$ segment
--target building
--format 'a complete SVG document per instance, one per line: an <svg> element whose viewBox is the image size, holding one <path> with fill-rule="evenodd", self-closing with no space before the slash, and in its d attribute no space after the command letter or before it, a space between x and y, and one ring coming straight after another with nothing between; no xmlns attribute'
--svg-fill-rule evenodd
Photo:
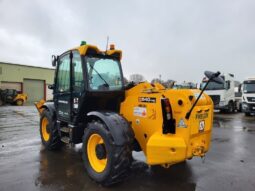
<svg viewBox="0 0 255 191"><path fill-rule="evenodd" d="M15 89L20 92L25 93L29 96L28 97L27 103L32 103L41 99L45 99L47 100L52 99L52 90L48 89L48 84L53 84L54 76L54 69L50 68L38 67L25 65L6 63L0 62L0 88L3 89Z"/></svg>

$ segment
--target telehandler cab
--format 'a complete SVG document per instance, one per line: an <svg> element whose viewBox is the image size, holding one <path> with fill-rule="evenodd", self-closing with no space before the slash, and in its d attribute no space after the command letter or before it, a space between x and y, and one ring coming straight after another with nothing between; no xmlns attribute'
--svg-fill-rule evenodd
<svg viewBox="0 0 255 191"><path fill-rule="evenodd" d="M54 85L49 86L53 91L53 102L46 102L42 100L35 104L40 114L40 132L42 142L46 149L51 150L59 149L65 143L77 144L82 142L82 156L87 173L95 181L105 186L120 182L125 177L132 162L132 151L144 151L148 165L161 165L165 167L190 159L195 156L203 157L209 148L213 121L213 103L210 97L199 90L167 90L160 84L152 84L145 82L137 84L130 84L124 87L122 70L120 62L123 53L112 45L109 50L101 51L95 46L88 45L84 42L78 47L67 51L59 56L53 56L52 63L56 68ZM208 83L212 80L220 83L219 73L205 72L206 76L210 79Z"/></svg>

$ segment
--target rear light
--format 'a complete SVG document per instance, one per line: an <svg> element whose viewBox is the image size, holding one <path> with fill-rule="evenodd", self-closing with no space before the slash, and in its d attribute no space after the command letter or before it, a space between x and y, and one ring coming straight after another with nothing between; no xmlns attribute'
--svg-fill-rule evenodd
<svg viewBox="0 0 255 191"><path fill-rule="evenodd" d="M168 98L162 98L161 101L162 108L163 120L163 134L172 133L170 134L175 134L176 129L175 120L173 117L172 109Z"/></svg>

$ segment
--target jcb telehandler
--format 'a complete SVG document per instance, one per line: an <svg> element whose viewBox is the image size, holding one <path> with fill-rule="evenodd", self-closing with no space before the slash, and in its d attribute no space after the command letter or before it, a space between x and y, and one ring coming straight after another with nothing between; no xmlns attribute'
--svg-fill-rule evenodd
<svg viewBox="0 0 255 191"><path fill-rule="evenodd" d="M0 88L0 106L3 105L7 104L11 104L19 106L21 106L26 102L28 98L27 94L22 93L18 93L18 91L14 89L7 89L1 90Z"/></svg>
<svg viewBox="0 0 255 191"><path fill-rule="evenodd" d="M88 45L84 41L79 47L69 50L59 56L53 56L52 63L56 68L54 84L49 86L53 91L53 102L46 102L42 100L35 105L40 113L40 132L43 145L50 150L59 149L65 143L77 144L82 142L82 156L87 173L94 180L103 185L109 185L123 180L131 164L132 158L132 151L143 151L146 157L148 165L161 165L165 167L190 159L195 156L203 157L209 148L213 119L213 104L211 98L199 90L167 90L160 84L140 83L135 85L131 83L124 87L122 68L120 62L123 53L112 45L109 50L101 51L95 46ZM220 83L219 73L205 72L209 79Z"/></svg>

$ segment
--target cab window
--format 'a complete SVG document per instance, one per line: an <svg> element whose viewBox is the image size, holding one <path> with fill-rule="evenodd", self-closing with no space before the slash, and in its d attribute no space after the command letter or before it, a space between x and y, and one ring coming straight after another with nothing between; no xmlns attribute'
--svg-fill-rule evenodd
<svg viewBox="0 0 255 191"><path fill-rule="evenodd" d="M70 61L69 54L68 54L59 59L59 64L58 68L57 83L57 91L60 92L66 92L70 90Z"/></svg>
<svg viewBox="0 0 255 191"><path fill-rule="evenodd" d="M123 86L121 73L119 61L107 58L106 58L87 57L87 66L88 74L89 88L92 90L104 91L111 90L121 90Z"/></svg>
<svg viewBox="0 0 255 191"><path fill-rule="evenodd" d="M73 84L74 84L73 88L74 92L79 92L83 91L84 87L83 73L82 64L81 58L79 53L77 52L73 52L72 65L73 63L73 74L74 72L73 79Z"/></svg>

